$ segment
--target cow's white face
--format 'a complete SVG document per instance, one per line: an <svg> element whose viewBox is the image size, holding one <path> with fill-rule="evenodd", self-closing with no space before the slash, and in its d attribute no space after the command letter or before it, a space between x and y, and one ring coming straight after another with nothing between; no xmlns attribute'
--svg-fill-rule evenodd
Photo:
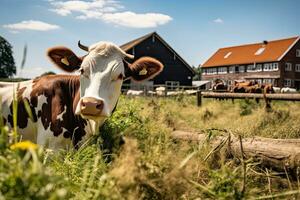
<svg viewBox="0 0 300 200"><path fill-rule="evenodd" d="M125 76L125 71L123 61L125 55L118 47L113 44L105 42L100 42L90 47L88 55L84 58L80 70L80 100L77 105L75 113L80 114L84 117L96 120L103 118L109 117L116 104L121 92L121 88L123 80Z"/></svg>
<svg viewBox="0 0 300 200"><path fill-rule="evenodd" d="M75 109L75 114L81 115L83 118L90 119L96 122L96 123L103 122L105 118L110 116L116 105L121 92L122 81L127 78L130 78L136 81L141 81L152 78L158 74L163 69L163 65L155 59L148 57L143 57L137 60L132 65L123 60L125 57L129 57L133 58L133 56L129 55L113 43L107 42L100 42L88 47L86 47L80 44L78 45L89 53L82 58L77 57L72 51L64 47L56 47L49 50L48 55L55 64L62 69L69 72L76 71L76 70L80 72L80 98Z"/></svg>

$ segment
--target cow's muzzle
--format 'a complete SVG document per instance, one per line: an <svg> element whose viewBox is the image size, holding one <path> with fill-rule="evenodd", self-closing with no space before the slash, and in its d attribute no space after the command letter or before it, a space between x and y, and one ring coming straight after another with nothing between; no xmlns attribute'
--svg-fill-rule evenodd
<svg viewBox="0 0 300 200"><path fill-rule="evenodd" d="M85 97L81 99L80 106L80 113L85 116L100 116L102 112L104 105L104 104L103 100L98 99L91 97Z"/></svg>

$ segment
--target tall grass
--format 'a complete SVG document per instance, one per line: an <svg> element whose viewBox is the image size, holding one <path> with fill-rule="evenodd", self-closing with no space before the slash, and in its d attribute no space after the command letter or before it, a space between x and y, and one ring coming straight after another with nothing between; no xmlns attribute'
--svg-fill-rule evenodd
<svg viewBox="0 0 300 200"><path fill-rule="evenodd" d="M166 98L150 98L144 97L130 98L121 96L116 112L107 120L101 130L100 136L95 136L77 150L72 149L55 152L39 147L21 149L12 147L15 143L8 143L7 137L10 133L7 127L1 125L0 148L0 199L166 199L222 199L277 198L297 198L299 187L297 182L292 179L287 179L271 170L266 170L250 160L245 161L245 170L238 160L229 160L222 154L213 154L207 158L212 149L208 142L202 143L192 143L173 140L170 136L171 131L178 129L192 131L201 131L208 134L208 138L222 133L218 129L226 129L247 137L256 135L279 138L298 138L300 133L300 103L273 102L273 112L266 113L263 105L250 102L236 101L234 105L231 101L222 101L204 100L203 107L197 108L194 97ZM243 173L247 176L244 184ZM241 186L245 184L245 191Z"/></svg>

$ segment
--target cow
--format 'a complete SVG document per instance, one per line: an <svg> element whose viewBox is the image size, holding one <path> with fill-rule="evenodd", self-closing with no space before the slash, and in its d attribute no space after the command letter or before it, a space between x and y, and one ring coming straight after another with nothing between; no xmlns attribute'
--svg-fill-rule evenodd
<svg viewBox="0 0 300 200"><path fill-rule="evenodd" d="M217 92L224 92L228 90L228 88L224 81L220 79L216 79L214 82L214 83L212 87L212 91Z"/></svg>
<svg viewBox="0 0 300 200"><path fill-rule="evenodd" d="M18 105L17 110L17 128L23 140L29 140L38 144L54 150L73 146L77 148L87 139L91 136L98 133L99 128L104 122L111 115L117 104L118 99L121 93L121 87L124 80L130 79L137 82L153 78L163 70L163 64L156 59L149 57L142 57L131 64L127 61L134 58L116 45L109 42L99 42L89 46L82 45L79 40L78 46L88 53L82 57L77 56L73 51L68 48L61 46L50 48L46 54L55 65L66 72L77 72L77 74L65 75L49 75L18 83L0 83L0 95L2 98L2 105L3 119L4 123L10 127L14 125L13 114L13 99L16 99ZM30 112L26 109L29 105Z"/></svg>
<svg viewBox="0 0 300 200"><path fill-rule="evenodd" d="M297 93L297 90L294 88L285 87L281 88L281 93Z"/></svg>
<svg viewBox="0 0 300 200"><path fill-rule="evenodd" d="M142 90L128 90L126 94L126 95L133 96L139 96L143 94L145 92Z"/></svg>

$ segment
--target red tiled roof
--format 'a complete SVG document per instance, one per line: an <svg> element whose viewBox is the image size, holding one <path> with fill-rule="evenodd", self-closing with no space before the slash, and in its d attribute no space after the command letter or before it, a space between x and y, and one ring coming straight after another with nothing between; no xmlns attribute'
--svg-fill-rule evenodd
<svg viewBox="0 0 300 200"><path fill-rule="evenodd" d="M209 67L222 66L240 64L244 64L264 62L269 62L278 61L282 59L282 58L292 46L294 46L297 41L299 41L300 37L291 37L293 38L288 38L277 40L270 41L266 44L262 43L251 44L236 46L231 47L221 48L210 57L201 67ZM259 55L259 48L262 51Z"/></svg>

